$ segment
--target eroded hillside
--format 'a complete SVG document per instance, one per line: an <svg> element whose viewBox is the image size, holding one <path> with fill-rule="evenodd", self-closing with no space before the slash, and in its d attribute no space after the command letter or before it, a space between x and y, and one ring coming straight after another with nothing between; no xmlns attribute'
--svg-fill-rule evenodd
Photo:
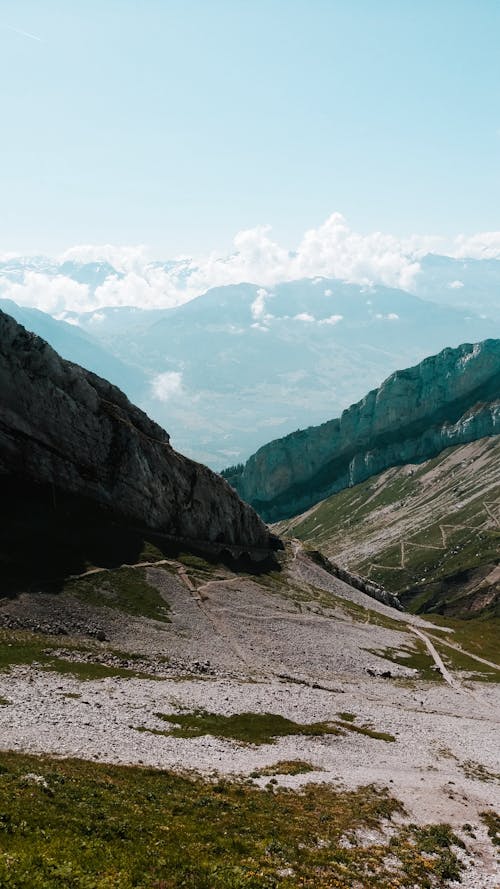
<svg viewBox="0 0 500 889"><path fill-rule="evenodd" d="M301 516L279 524L276 529L318 547L336 562L373 580L399 595L414 610L432 610L453 615L498 614L500 587L500 438L490 437L445 451L437 457L421 464L411 464L391 469L325 500Z"/></svg>

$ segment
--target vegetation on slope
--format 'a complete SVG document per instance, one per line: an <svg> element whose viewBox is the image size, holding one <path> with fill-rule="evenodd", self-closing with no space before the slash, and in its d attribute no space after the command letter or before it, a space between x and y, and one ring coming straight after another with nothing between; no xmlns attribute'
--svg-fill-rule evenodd
<svg viewBox="0 0 500 889"><path fill-rule="evenodd" d="M111 666L101 662L97 658L98 653L95 648L65 639L66 656L61 656L59 647L61 638L26 631L0 628L0 672L9 671L11 667L22 665L38 665L41 669L62 674L69 674L81 680L95 680L109 677L132 678L151 678L148 674L116 665ZM89 656L80 659L78 655Z"/></svg>
<svg viewBox="0 0 500 889"><path fill-rule="evenodd" d="M440 456L423 464L392 469L327 499L303 515L278 525L278 530L319 548L331 558L347 568L371 579L398 595L409 610L467 617L483 613L491 617L500 616L500 570L496 571L500 550L500 436L444 451Z"/></svg>
<svg viewBox="0 0 500 889"><path fill-rule="evenodd" d="M192 712L170 714L154 713L155 717L170 723L173 727L167 730L150 729L143 726L137 727L139 731L149 732L173 737L194 738L207 735L234 740L238 742L250 744L272 744L279 737L300 735L305 736L340 735L347 731L365 735L374 739L395 742L394 736L385 732L378 732L368 725L355 725L353 718L310 723L298 723L279 714L247 712L227 716L200 710Z"/></svg>
<svg viewBox="0 0 500 889"><path fill-rule="evenodd" d="M421 889L442 886L461 875L455 847L462 844L447 825L405 826L391 822L392 816L403 812L400 804L379 787L370 786L343 793L325 785L306 785L299 793L270 785L263 791L251 782L207 781L200 778L142 768L131 768L3 753L0 757L0 885L8 889L199 889L291 889L295 887L322 889L350 889L356 884L368 889L404 889L418 885ZM379 840L360 840L358 830L380 831ZM384 828L390 821L390 839L384 838Z"/></svg>

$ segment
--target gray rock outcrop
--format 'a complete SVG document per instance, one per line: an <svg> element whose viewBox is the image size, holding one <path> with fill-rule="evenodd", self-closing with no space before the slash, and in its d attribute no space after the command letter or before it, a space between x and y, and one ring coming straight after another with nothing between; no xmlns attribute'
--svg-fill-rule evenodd
<svg viewBox="0 0 500 889"><path fill-rule="evenodd" d="M253 509L243 502L225 480L205 467L179 454L170 446L168 434L131 403L121 391L103 379L63 359L42 339L29 333L9 316L0 311L0 479L18 480L24 484L47 485L71 495L80 495L118 516L147 528L182 539L232 545L247 550L269 550L275 539Z"/></svg>
<svg viewBox="0 0 500 889"><path fill-rule="evenodd" d="M238 492L268 521L275 521L301 512L328 496L393 466L426 460L448 447L500 433L500 339L491 339L474 345L466 344L453 349L449 348L411 368L395 372L377 389L370 391L366 397L343 412L340 418L286 436L260 448L230 480Z"/></svg>

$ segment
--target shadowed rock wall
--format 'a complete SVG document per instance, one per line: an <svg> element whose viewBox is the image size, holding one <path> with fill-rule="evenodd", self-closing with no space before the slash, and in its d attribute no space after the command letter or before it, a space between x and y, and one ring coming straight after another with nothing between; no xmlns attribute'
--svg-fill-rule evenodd
<svg viewBox="0 0 500 889"><path fill-rule="evenodd" d="M103 379L63 359L43 340L29 333L9 316L0 311L0 486L3 479L11 492L13 479L38 485L52 485L54 490L81 496L128 520L152 529L181 538L242 546L246 549L269 549L274 539L256 513L242 501L226 481L205 467L180 455L170 446L168 434L131 403L121 391Z"/></svg>

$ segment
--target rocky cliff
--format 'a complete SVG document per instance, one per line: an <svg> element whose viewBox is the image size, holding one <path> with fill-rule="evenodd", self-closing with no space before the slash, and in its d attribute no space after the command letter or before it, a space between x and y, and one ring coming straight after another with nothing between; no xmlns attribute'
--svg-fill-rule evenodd
<svg viewBox="0 0 500 889"><path fill-rule="evenodd" d="M422 461L438 454L447 447L468 442L500 432L500 339L491 339L474 345L466 344L453 349L449 348L411 368L395 372L377 389L370 391L366 397L343 412L340 418L287 436L263 447L250 458L242 469L228 478L244 499L251 503L266 520L277 520L301 512L331 494L358 483L392 466Z"/></svg>
<svg viewBox="0 0 500 889"><path fill-rule="evenodd" d="M131 403L121 391L103 379L63 359L43 340L29 333L9 316L0 311L0 482L4 491L26 490L26 486L49 487L56 501L58 494L81 497L114 515L147 528L183 539L231 545L249 550L268 550L273 540L267 528L251 508L243 503L226 481L205 467L178 454L170 447L168 434Z"/></svg>

